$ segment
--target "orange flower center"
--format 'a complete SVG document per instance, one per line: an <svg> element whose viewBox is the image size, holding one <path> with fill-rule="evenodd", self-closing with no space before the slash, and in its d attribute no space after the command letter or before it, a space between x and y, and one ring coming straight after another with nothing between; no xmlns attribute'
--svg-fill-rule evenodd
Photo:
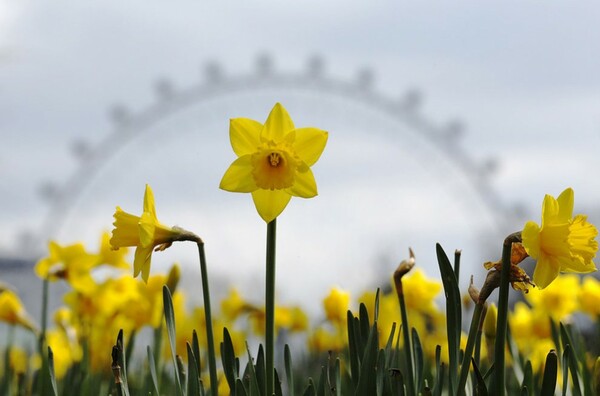
<svg viewBox="0 0 600 396"><path fill-rule="evenodd" d="M269 190L278 190L288 188L294 184L297 167L297 162L292 148L288 145L284 143L276 143L269 141L260 146L257 152L252 155L252 175L257 186L262 189Z"/></svg>

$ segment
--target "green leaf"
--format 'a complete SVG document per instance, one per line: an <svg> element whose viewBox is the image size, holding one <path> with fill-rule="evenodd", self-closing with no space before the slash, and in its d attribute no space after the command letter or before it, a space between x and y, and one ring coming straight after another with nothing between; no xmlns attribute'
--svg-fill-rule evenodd
<svg viewBox="0 0 600 396"><path fill-rule="evenodd" d="M355 324L357 320L354 316L350 310L348 310L347 315L348 341L349 354L350 362L350 371L353 388L356 389L360 373L360 366L358 342L358 337L356 333L357 326Z"/></svg>
<svg viewBox="0 0 600 396"><path fill-rule="evenodd" d="M557 380L558 360L557 355L555 350L551 350L547 355L545 367L543 377L541 390L540 394L541 396L548 395L554 395Z"/></svg>
<svg viewBox="0 0 600 396"><path fill-rule="evenodd" d="M439 242L436 246L436 252L446 299L447 325L447 330L449 357L449 375L451 390L451 394L456 394L456 388L458 384L458 369L461 329L461 305L460 294L456 277L448 258Z"/></svg>
<svg viewBox="0 0 600 396"><path fill-rule="evenodd" d="M240 378L239 377L236 381L235 386L235 396L247 396L247 391L244 385L244 384Z"/></svg>
<svg viewBox="0 0 600 396"><path fill-rule="evenodd" d="M361 361L360 375L358 385L355 394L357 396L371 395L375 394L375 389L376 363L378 348L378 335L376 322L375 321L369 332L364 355ZM368 317L366 319L368 322Z"/></svg>
<svg viewBox="0 0 600 396"><path fill-rule="evenodd" d="M580 385L578 363L575 356L573 347L574 345L571 337L566 327L560 322L560 332L561 338L563 345L564 350L568 344L570 347L570 351L568 355L567 354L568 369L571 373L572 380L573 386L572 391L574 396L581 396L582 393Z"/></svg>
<svg viewBox="0 0 600 396"><path fill-rule="evenodd" d="M423 350L420 339L417 332L415 328L412 328L411 334L412 336L412 341L414 361L415 377L415 390L417 394L419 393L422 388L423 383L424 361L423 354Z"/></svg>
<svg viewBox="0 0 600 396"><path fill-rule="evenodd" d="M433 390L433 396L441 396L442 391L444 383L444 365L441 361L441 346L436 344L435 357L435 364L436 368L434 385Z"/></svg>
<svg viewBox="0 0 600 396"><path fill-rule="evenodd" d="M318 384L316 388L316 396L325 396L326 394L327 387L326 374L326 369L323 365L321 368L321 372L319 378Z"/></svg>
<svg viewBox="0 0 600 396"><path fill-rule="evenodd" d="M147 346L147 352L148 362L150 374L152 389L152 390L156 396L160 396L159 388L158 383L156 371L156 365L154 360L154 356L150 346Z"/></svg>
<svg viewBox="0 0 600 396"><path fill-rule="evenodd" d="M562 365L563 383L562 395L564 396L567 394L568 384L568 376L569 370L564 368L569 368L569 356L571 349L570 345L566 344L563 349L562 361Z"/></svg>
<svg viewBox="0 0 600 396"><path fill-rule="evenodd" d="M303 396L316 396L315 391L315 387L312 378L309 378L309 383L307 387L303 393Z"/></svg>
<svg viewBox="0 0 600 396"><path fill-rule="evenodd" d="M385 363L385 367L391 367L392 365L393 353L393 343L396 327L396 322L393 322L389 337L388 338L385 349L386 360Z"/></svg>
<svg viewBox="0 0 600 396"><path fill-rule="evenodd" d="M275 379L274 388L275 396L283 396L283 391L281 386L281 382L277 369L274 369L274 381Z"/></svg>
<svg viewBox="0 0 600 396"><path fill-rule="evenodd" d="M340 359L336 358L335 366L334 370L335 382L335 395L338 396L342 396L342 385L341 370L341 366Z"/></svg>
<svg viewBox="0 0 600 396"><path fill-rule="evenodd" d="M51 348L48 345L47 349L48 357L48 373L50 381L51 387L51 392L52 390L54 396L58 396L58 389L56 381L54 366L54 356Z"/></svg>
<svg viewBox="0 0 600 396"><path fill-rule="evenodd" d="M454 264L453 268L456 280L460 279L460 267L461 251L457 249L456 251L455 249L454 260Z"/></svg>
<svg viewBox="0 0 600 396"><path fill-rule="evenodd" d="M384 388L384 380L386 376L385 365L385 349L380 349L378 355L377 362L376 379L376 392L377 396L382 396Z"/></svg>
<svg viewBox="0 0 600 396"><path fill-rule="evenodd" d="M267 395L266 385L267 379L265 361L265 356L263 346L259 345L258 355L257 356L255 368L257 382L262 395Z"/></svg>
<svg viewBox="0 0 600 396"><path fill-rule="evenodd" d="M534 388L534 378L532 366L530 359L525 364L523 380L521 387L531 391L533 394Z"/></svg>
<svg viewBox="0 0 600 396"><path fill-rule="evenodd" d="M196 362L196 366L198 371L198 375L200 378L201 374L201 366L200 349L198 336L196 331L195 328L192 332L192 349Z"/></svg>
<svg viewBox="0 0 600 396"><path fill-rule="evenodd" d="M257 380L257 375L251 354L247 343L246 345L248 357L248 363L246 367L246 371L248 372L249 388L248 387L249 392L248 392L250 396L255 396L264 395L261 393L261 389ZM262 345L259 350L259 352L262 348ZM263 377L263 382L265 380Z"/></svg>
<svg viewBox="0 0 600 396"><path fill-rule="evenodd" d="M369 320L368 311L364 303L361 303L359 309L360 331L360 337L361 347L359 351L360 352L360 356L364 355L364 351L367 346L369 338L370 332L370 324Z"/></svg>
<svg viewBox="0 0 600 396"><path fill-rule="evenodd" d="M487 386L486 385L482 375L476 362L472 358L472 362L473 370L475 375L476 383L476 389L475 394L479 396L487 396L488 394Z"/></svg>
<svg viewBox="0 0 600 396"><path fill-rule="evenodd" d="M221 353L221 358L224 374L230 388L231 390L235 389L236 383L239 376L239 373L236 366L236 359L233 345L231 337L228 330L225 326L223 329L223 341L220 345Z"/></svg>
<svg viewBox="0 0 600 396"><path fill-rule="evenodd" d="M174 312L171 293L166 285L163 288L163 300L165 319L167 331L175 375L174 377L176 388L177 395L184 396L183 390L180 378L181 378L176 355L176 337Z"/></svg>
<svg viewBox="0 0 600 396"><path fill-rule="evenodd" d="M186 343L187 350L188 364L187 387L187 396L200 396L200 381L198 369L196 361L191 345L188 343Z"/></svg>
<svg viewBox="0 0 600 396"><path fill-rule="evenodd" d="M292 367L292 358L289 346L287 343L284 347L284 361L286 374L286 378L288 387L288 396L295 396L294 385L294 379Z"/></svg>
<svg viewBox="0 0 600 396"><path fill-rule="evenodd" d="M405 395L405 389L403 376L401 370L394 368L389 369L390 377L390 383L392 391L392 395L403 396Z"/></svg>
<svg viewBox="0 0 600 396"><path fill-rule="evenodd" d="M528 396L529 394L528 387L526 386L522 386L520 396Z"/></svg>

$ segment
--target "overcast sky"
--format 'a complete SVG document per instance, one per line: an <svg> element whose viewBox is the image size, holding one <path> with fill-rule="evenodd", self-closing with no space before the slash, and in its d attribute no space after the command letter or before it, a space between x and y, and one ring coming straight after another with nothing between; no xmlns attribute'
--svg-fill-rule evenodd
<svg viewBox="0 0 600 396"><path fill-rule="evenodd" d="M84 190L76 191L57 235L44 235L40 229L49 216L49 206L40 196L41 186L52 183L60 187L84 165L72 154L74 142L84 142L94 147L116 130L108 112L118 102L138 115L158 101L153 86L161 77L171 81L176 93L204 82L206 64L219 63L225 79L256 75L258 55L270 54L275 72L304 76L309 59L319 55L324 61L323 75L351 86L365 67L373 71L373 91L379 97L399 100L413 88L424 94L418 114L439 127L458 119L467 127L456 146L476 162L498 161L489 189L505 206L521 205L530 218L538 221L544 193L556 195L569 185L576 190L576 211L585 211L598 220L600 124L600 3L592 1L568 2L442 2L380 3L338 1L202 3L195 2L113 1L86 3L74 1L41 2L5 0L0 3L0 253L5 256L26 254L19 249L19 236L28 232L44 240L52 236L63 244L83 240L93 249L101 229L110 229L115 204L135 213L140 211L145 182L153 186L161 220L193 229L205 238L214 277L249 289L262 279L265 226L255 213L250 196L224 193L217 188L220 177L234 157L228 142L228 118L249 117L263 122L275 101L283 102L298 126L318 126L331 132L327 149L315 169L320 195L312 201L293 200L279 221L279 283L284 300L320 300L329 284L359 289L377 283L380 268L391 272L412 245L430 275L435 277L434 242L442 242L450 254L456 248L463 249L468 266L481 277L480 263L488 258L480 245L498 239L491 210L479 201L471 177L457 167L449 152L443 153L416 131L381 111L376 103L364 103L314 90L290 90L276 86L255 91L234 91L179 107L125 143L114 140L114 150L93 168ZM177 260L194 272L193 248L175 247L154 260L158 270ZM302 296L309 285L315 290L311 297ZM523 225L516 221L511 231Z"/></svg>

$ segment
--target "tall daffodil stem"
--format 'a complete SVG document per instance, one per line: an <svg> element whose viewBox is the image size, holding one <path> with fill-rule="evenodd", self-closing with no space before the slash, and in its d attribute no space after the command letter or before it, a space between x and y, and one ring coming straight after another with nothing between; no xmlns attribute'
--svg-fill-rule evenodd
<svg viewBox="0 0 600 396"><path fill-rule="evenodd" d="M267 224L267 239L266 262L266 310L265 314L266 322L265 336L266 366L266 380L267 396L273 396L275 387L274 378L274 357L275 317L275 290L276 268L276 218Z"/></svg>
<svg viewBox="0 0 600 396"><path fill-rule="evenodd" d="M42 299L41 326L41 330L39 336L39 351L41 356L45 356L46 353L45 348L45 343L47 324L48 299L49 289L49 281L46 279L43 280Z"/></svg>
<svg viewBox="0 0 600 396"><path fill-rule="evenodd" d="M210 380L211 392L212 396L217 394L218 384L214 340L209 289L207 269L204 246L204 244L200 239L197 243L199 254L202 283L204 308L205 316L207 341L208 347L208 361Z"/></svg>
<svg viewBox="0 0 600 396"><path fill-rule="evenodd" d="M511 264L511 258L512 244L519 241L521 235L519 231L510 235L504 240L502 254L502 266L500 280L498 303L498 307L497 326L494 353L495 358L494 365L494 375L491 390L495 396L505 396L505 349L507 333L509 302L509 288Z"/></svg>

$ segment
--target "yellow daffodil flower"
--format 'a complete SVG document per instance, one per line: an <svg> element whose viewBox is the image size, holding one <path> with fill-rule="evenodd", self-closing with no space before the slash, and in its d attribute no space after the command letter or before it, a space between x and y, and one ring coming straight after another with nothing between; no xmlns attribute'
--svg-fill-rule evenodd
<svg viewBox="0 0 600 396"><path fill-rule="evenodd" d="M600 318L600 281L599 281L591 276L587 276L583 278L582 286L579 290L579 301L581 310L591 316L593 319Z"/></svg>
<svg viewBox="0 0 600 396"><path fill-rule="evenodd" d="M6 289L0 293L0 322L4 322L13 325L19 325L30 330L35 330L35 326L30 318L17 294L8 289Z"/></svg>
<svg viewBox="0 0 600 396"><path fill-rule="evenodd" d="M574 193L571 188L567 188L556 198L546 194L543 204L541 226L532 221L527 222L522 232L523 245L529 255L537 261L533 277L533 282L542 289L546 287L558 276L559 272L567 272L588 273L596 270L593 260L598 249L598 243L595 239L598 233L596 227L587 221L587 217L583 215L573 216Z"/></svg>
<svg viewBox="0 0 600 396"><path fill-rule="evenodd" d="M580 287L580 282L578 276L571 274L559 275L545 290L532 289L525 297L534 311L543 313L552 318L557 322L562 321L578 309L578 295Z"/></svg>
<svg viewBox="0 0 600 396"><path fill-rule="evenodd" d="M433 280L427 277L423 270L417 269L403 278L403 291L405 299L405 303L408 310L415 310L424 313L434 312L438 310L435 304L435 299L442 289L442 285L440 281Z"/></svg>
<svg viewBox="0 0 600 396"><path fill-rule="evenodd" d="M221 311L224 317L228 320L233 322L237 319L239 315L246 311L253 309L242 297L238 290L232 287L229 292L228 296L221 301Z"/></svg>
<svg viewBox="0 0 600 396"><path fill-rule="evenodd" d="M328 136L327 132L314 128L295 128L292 120L284 107L278 102L273 108L264 125L254 120L243 118L230 119L230 139L233 150L238 157L226 171L220 183L220 189L232 192L252 193L254 203L259 214L267 223L272 221L284 210L292 196L307 198L311 198L317 195L317 188L314 176L310 168L320 157L325 147Z"/></svg>
<svg viewBox="0 0 600 396"><path fill-rule="evenodd" d="M101 238L100 250L98 254L100 264L105 264L114 267L124 269L129 269L130 265L126 258L128 251L129 250L125 248L116 250L112 248L110 242L111 234L107 232L103 232Z"/></svg>
<svg viewBox="0 0 600 396"><path fill-rule="evenodd" d="M115 220L110 243L114 250L124 247L131 246L136 246L134 262L134 277L136 277L141 273L143 281L147 282L150 273L151 257L153 250L163 250L167 248L182 235L182 230L176 227L169 227L164 225L158 221L155 210L155 206L153 193L149 185L146 185L143 207L143 212L141 216L136 216L125 212L118 206L113 216Z"/></svg>
<svg viewBox="0 0 600 396"><path fill-rule="evenodd" d="M341 324L345 324L347 319L347 312L349 308L350 298L350 293L337 287L333 287L327 297L323 300L323 304L327 319L335 323Z"/></svg>
<svg viewBox="0 0 600 396"><path fill-rule="evenodd" d="M48 246L49 248L49 256L40 260L36 265L34 271L40 278L52 281L59 279L65 280L76 290L84 292L95 287L95 283L90 273L94 266L98 265L98 256L88 253L85 249L84 245L80 243L64 246L60 245L54 241L50 241Z"/></svg>

